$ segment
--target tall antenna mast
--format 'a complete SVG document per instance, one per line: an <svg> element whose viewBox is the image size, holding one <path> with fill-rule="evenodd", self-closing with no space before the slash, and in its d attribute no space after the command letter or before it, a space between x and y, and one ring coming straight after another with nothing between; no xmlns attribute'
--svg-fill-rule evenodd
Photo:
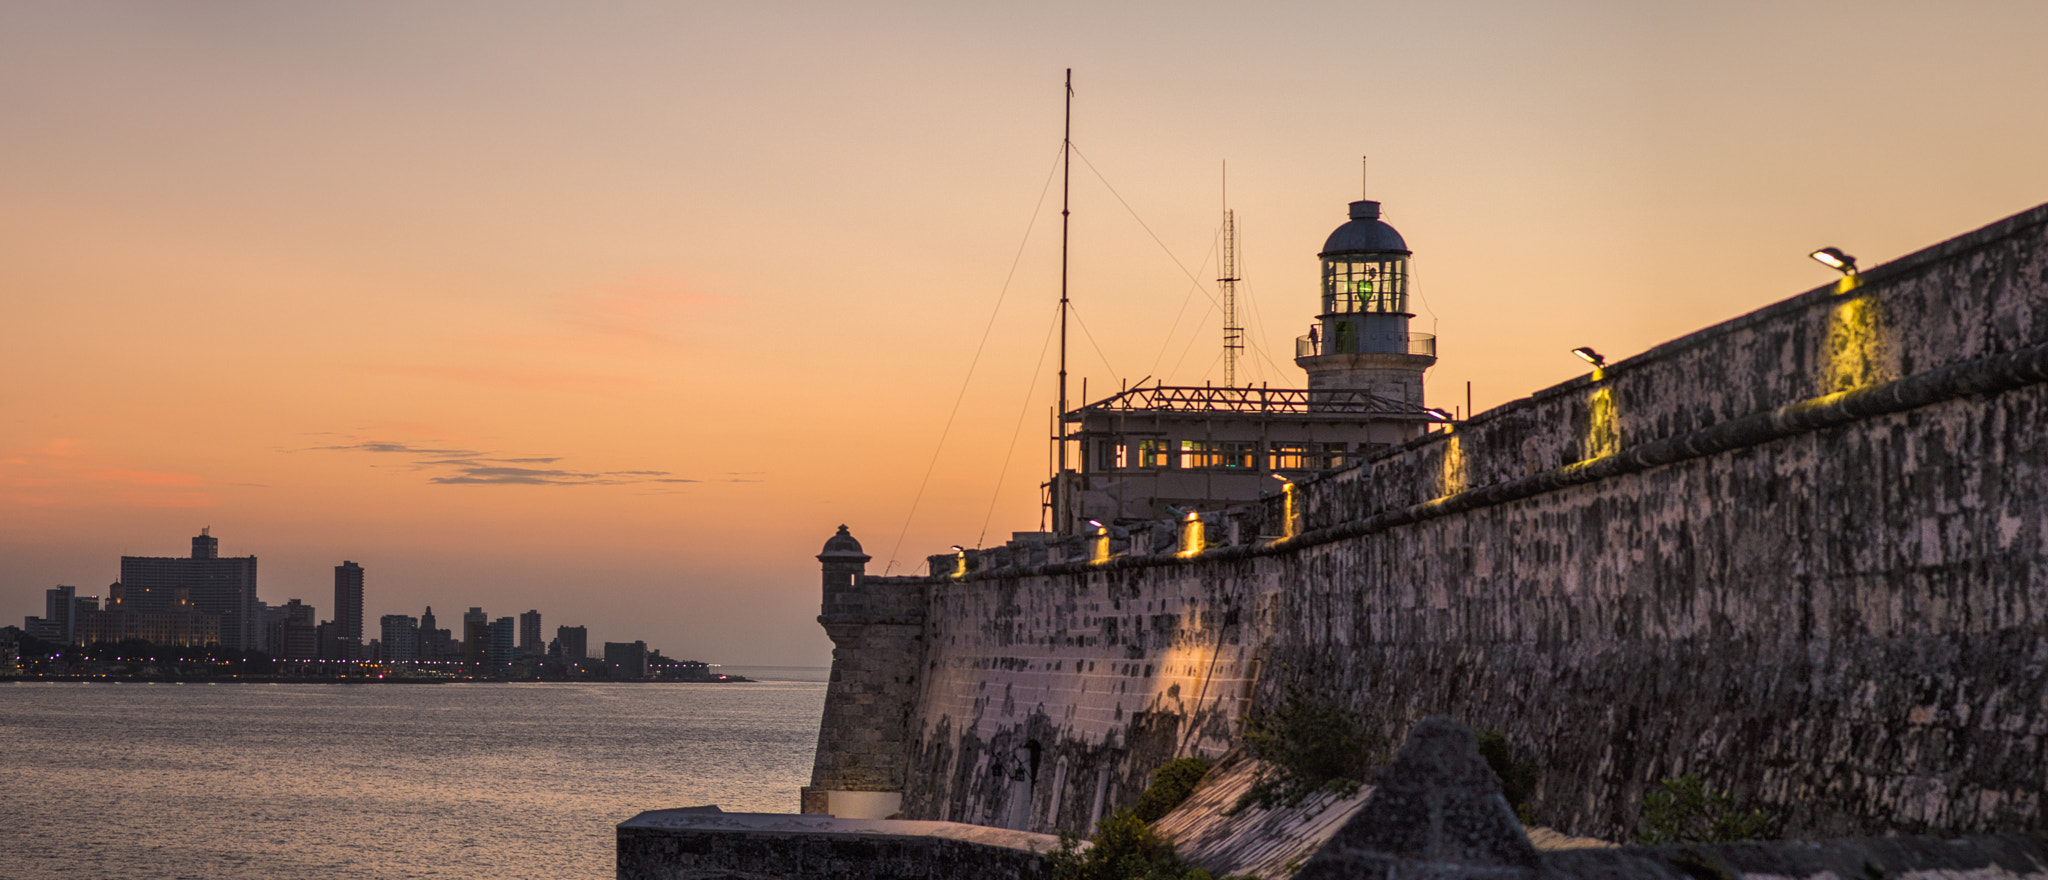
<svg viewBox="0 0 2048 880"><path fill-rule="evenodd" d="M1226 387L1235 387L1237 361L1243 348L1243 329L1238 322L1235 291L1239 279L1237 269L1237 245L1233 211L1228 208L1227 191L1227 161L1223 173L1223 198L1224 204L1221 273L1219 280L1223 313L1224 383Z"/></svg>
<svg viewBox="0 0 2048 880"><path fill-rule="evenodd" d="M1053 495L1055 531L1063 534L1068 532L1070 505L1065 479L1067 467L1067 438L1065 414L1068 410L1067 383L1067 325L1070 306L1068 295L1068 234L1070 211L1071 128L1071 110L1073 94L1071 68L1067 68L1065 85L1065 124L1063 136L1062 171L1063 194L1062 199L1062 239L1061 243L1059 404L1056 417L1057 448Z"/></svg>

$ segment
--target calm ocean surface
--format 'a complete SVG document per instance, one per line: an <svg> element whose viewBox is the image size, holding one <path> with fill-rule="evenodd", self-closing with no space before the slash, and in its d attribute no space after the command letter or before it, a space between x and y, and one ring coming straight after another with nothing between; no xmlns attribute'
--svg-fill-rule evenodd
<svg viewBox="0 0 2048 880"><path fill-rule="evenodd" d="M239 878L608 878L614 876L614 825L642 810L716 803L730 810L795 812L800 784L807 784L824 694L824 669L727 667L724 671L775 681L746 684L497 684L381 685L0 683L0 878L105 878L160 880Z"/></svg>

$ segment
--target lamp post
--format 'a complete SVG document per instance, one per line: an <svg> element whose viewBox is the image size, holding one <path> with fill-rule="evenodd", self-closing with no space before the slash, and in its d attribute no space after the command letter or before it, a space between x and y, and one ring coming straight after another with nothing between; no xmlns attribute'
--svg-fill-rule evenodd
<svg viewBox="0 0 2048 880"><path fill-rule="evenodd" d="M1852 276L1858 273L1855 258L1834 247L1827 247L1812 252L1808 255L1814 260L1839 271L1846 276Z"/></svg>

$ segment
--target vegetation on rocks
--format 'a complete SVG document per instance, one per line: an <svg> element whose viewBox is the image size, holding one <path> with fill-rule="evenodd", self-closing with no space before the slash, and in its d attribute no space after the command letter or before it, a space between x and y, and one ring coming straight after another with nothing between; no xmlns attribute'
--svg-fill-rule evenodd
<svg viewBox="0 0 2048 880"><path fill-rule="evenodd" d="M1054 880L1212 880L1207 872L1189 865L1176 856L1172 843L1155 832L1150 825L1187 799L1210 767L1209 762L1193 757L1172 760L1155 772L1153 780L1134 808L1121 810L1100 822L1090 838L1091 846L1083 851L1076 836L1062 832L1059 847L1049 855Z"/></svg>
<svg viewBox="0 0 2048 880"><path fill-rule="evenodd" d="M1524 825L1532 825L1536 803L1534 799L1539 780L1539 772L1534 762L1519 760L1501 731L1485 730L1477 734L1478 751L1499 779L1504 797Z"/></svg>
<svg viewBox="0 0 2048 880"><path fill-rule="evenodd" d="M1698 776L1688 775L1664 779L1644 796L1641 815L1643 828L1636 836L1639 843L1650 845L1689 843L1719 843L1764 838L1775 824L1775 818L1763 810L1739 808L1730 792L1709 790Z"/></svg>
<svg viewBox="0 0 2048 880"><path fill-rule="evenodd" d="M1298 687L1291 687L1277 706L1267 711L1254 711L1247 721L1243 741L1252 754L1271 766L1231 809L1237 811L1250 807L1296 806L1317 791L1330 791L1346 797L1356 792L1364 782L1376 755L1385 749L1383 739L1367 731L1362 717L1352 710L1316 696Z"/></svg>
<svg viewBox="0 0 2048 880"><path fill-rule="evenodd" d="M1152 783L1142 795L1133 810L1138 819L1148 823L1157 821L1188 798L1210 767L1209 762L1198 757L1187 757L1170 761L1155 772Z"/></svg>

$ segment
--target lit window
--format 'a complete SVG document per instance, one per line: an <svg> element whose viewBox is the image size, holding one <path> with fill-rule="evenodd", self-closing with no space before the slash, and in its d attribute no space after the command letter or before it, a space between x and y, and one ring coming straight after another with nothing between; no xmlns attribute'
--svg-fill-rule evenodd
<svg viewBox="0 0 2048 880"><path fill-rule="evenodd" d="M1299 443L1275 443L1270 447L1269 458L1269 469L1276 471L1305 470L1310 468L1308 445Z"/></svg>
<svg viewBox="0 0 2048 880"><path fill-rule="evenodd" d="M1406 313L1407 260L1399 255L1361 256L1334 257L1324 260L1324 311L1330 315L1359 312L1392 313Z"/></svg>
<svg viewBox="0 0 2048 880"><path fill-rule="evenodd" d="M1146 439L1139 442L1139 468L1169 468L1173 466L1171 441L1160 439Z"/></svg>
<svg viewBox="0 0 2048 880"><path fill-rule="evenodd" d="M1111 440L1098 440L1096 444L1096 454L1094 470L1100 471L1116 469L1122 467L1123 452L1121 443Z"/></svg>

